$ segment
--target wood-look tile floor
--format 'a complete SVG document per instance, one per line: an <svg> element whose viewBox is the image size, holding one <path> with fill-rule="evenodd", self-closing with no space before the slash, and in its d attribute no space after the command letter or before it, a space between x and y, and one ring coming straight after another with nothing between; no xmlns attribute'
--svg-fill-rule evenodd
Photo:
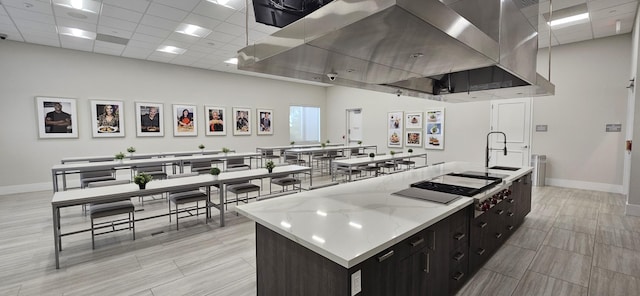
<svg viewBox="0 0 640 296"><path fill-rule="evenodd" d="M226 227L218 227L217 211L213 210L213 220L205 225L203 216L180 219L180 231L175 231L175 221L170 223L168 217L147 220L136 223L136 241L132 240L130 231L121 231L96 237L96 250L91 250L91 238L88 232L64 237L59 270L55 269L51 218L50 191L0 196L0 295L256 295L255 247L254 226L251 220L236 215L231 204L226 217ZM624 197L618 194L550 187L534 188L532 211L521 227L457 295L638 295L640 288L640 217L624 216ZM89 220L78 206L62 210L62 227L65 232L89 227ZM136 199L137 217L169 211L165 199L146 199L143 207Z"/></svg>

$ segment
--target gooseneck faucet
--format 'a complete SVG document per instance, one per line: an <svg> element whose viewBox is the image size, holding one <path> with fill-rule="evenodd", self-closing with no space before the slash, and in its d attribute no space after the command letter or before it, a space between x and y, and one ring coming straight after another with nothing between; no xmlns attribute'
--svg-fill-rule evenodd
<svg viewBox="0 0 640 296"><path fill-rule="evenodd" d="M490 150L489 141L489 137L490 135L495 133L498 134L502 134L504 138L504 147L503 149L505 157L507 154L506 138L506 134L504 132L496 131L492 131L487 134L486 150L485 159L485 167L488 168L489 166L489 158Z"/></svg>

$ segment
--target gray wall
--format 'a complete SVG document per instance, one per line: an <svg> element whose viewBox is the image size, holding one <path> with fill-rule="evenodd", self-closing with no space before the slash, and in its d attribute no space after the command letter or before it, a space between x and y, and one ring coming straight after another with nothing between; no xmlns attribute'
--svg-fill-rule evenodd
<svg viewBox="0 0 640 296"><path fill-rule="evenodd" d="M3 165L0 178L0 194L50 188L50 168L64 157L100 155L112 155L134 145L140 153L146 152L196 150L200 143L211 149L218 149L224 146L241 151L254 151L255 147L262 145L285 145L289 143L288 113L291 103L325 108L325 88L300 84L131 59L8 41L2 41L0 45L0 99L6 112L0 119L0 133L2 137L0 144L0 161ZM274 136L256 136L254 127L253 136L233 136L228 125L228 136L205 136L203 124L199 122L198 137L173 137L171 121L171 104L197 104L198 117L203 118L203 105L225 106L229 115L232 107L250 107L255 121L255 108L269 108L274 110ZM38 139L35 100L36 96L68 97L77 99L79 139ZM90 118L90 100L124 100L125 138L92 138ZM161 138L137 138L135 132L135 116L134 105L135 101L164 103L165 136Z"/></svg>
<svg viewBox="0 0 640 296"><path fill-rule="evenodd" d="M631 131L628 138L632 139L636 142L634 150L638 151L640 142L640 103L636 103L640 98L640 94L636 91L639 84L637 74L640 67L640 14L637 12L632 38L633 48L631 58L631 72L629 78L635 78L635 88L632 89L629 94L628 107L630 110L627 117L631 123L629 124ZM626 172L629 176L628 189L628 196L626 213L631 215L640 216L640 184L638 181L640 178L640 152L633 153L627 154L626 165ZM640 7L638 11L640 12Z"/></svg>
<svg viewBox="0 0 640 296"><path fill-rule="evenodd" d="M553 47L552 58L551 80L556 86L556 95L552 97L533 98L533 124L548 124L548 132L534 132L532 139L532 153L548 155L547 180L550 185L598 190L623 193L624 149L627 102L627 90L631 49L631 34L617 36ZM540 50L538 56L538 72L546 77L548 73L548 50ZM618 133L607 133L604 126L608 123L622 123L623 131Z"/></svg>

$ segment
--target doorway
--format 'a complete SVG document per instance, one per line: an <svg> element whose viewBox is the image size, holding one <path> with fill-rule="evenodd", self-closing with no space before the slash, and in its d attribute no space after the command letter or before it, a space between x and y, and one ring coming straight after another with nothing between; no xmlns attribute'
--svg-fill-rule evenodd
<svg viewBox="0 0 640 296"><path fill-rule="evenodd" d="M362 119L362 111L361 107L356 109L346 109L346 115L347 119L346 132L347 135L346 140L347 145L354 143L358 143L358 142L363 140Z"/></svg>
<svg viewBox="0 0 640 296"><path fill-rule="evenodd" d="M500 131L506 134L507 155L503 155L504 140L501 134L492 134L489 140L489 146L494 149L490 151L490 158L489 165L512 166L518 167L529 166L530 152L531 126L531 98L518 99L496 100L491 102L491 131Z"/></svg>

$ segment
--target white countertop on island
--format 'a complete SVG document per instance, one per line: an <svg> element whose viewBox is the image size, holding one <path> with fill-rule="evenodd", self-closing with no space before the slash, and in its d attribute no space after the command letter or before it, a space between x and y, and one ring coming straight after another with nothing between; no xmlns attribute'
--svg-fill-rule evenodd
<svg viewBox="0 0 640 296"><path fill-rule="evenodd" d="M447 205L393 195L393 193L406 188L412 183L429 179L452 172L479 171L488 171L480 164L457 162L443 164L365 180L314 190L239 206L237 211L258 223L339 264L345 268L349 268L384 250L473 203L473 198L461 197ZM531 171L531 167L525 167L517 171L487 170L492 173L507 175L503 184L507 184ZM490 190L478 195L493 194L494 190Z"/></svg>

